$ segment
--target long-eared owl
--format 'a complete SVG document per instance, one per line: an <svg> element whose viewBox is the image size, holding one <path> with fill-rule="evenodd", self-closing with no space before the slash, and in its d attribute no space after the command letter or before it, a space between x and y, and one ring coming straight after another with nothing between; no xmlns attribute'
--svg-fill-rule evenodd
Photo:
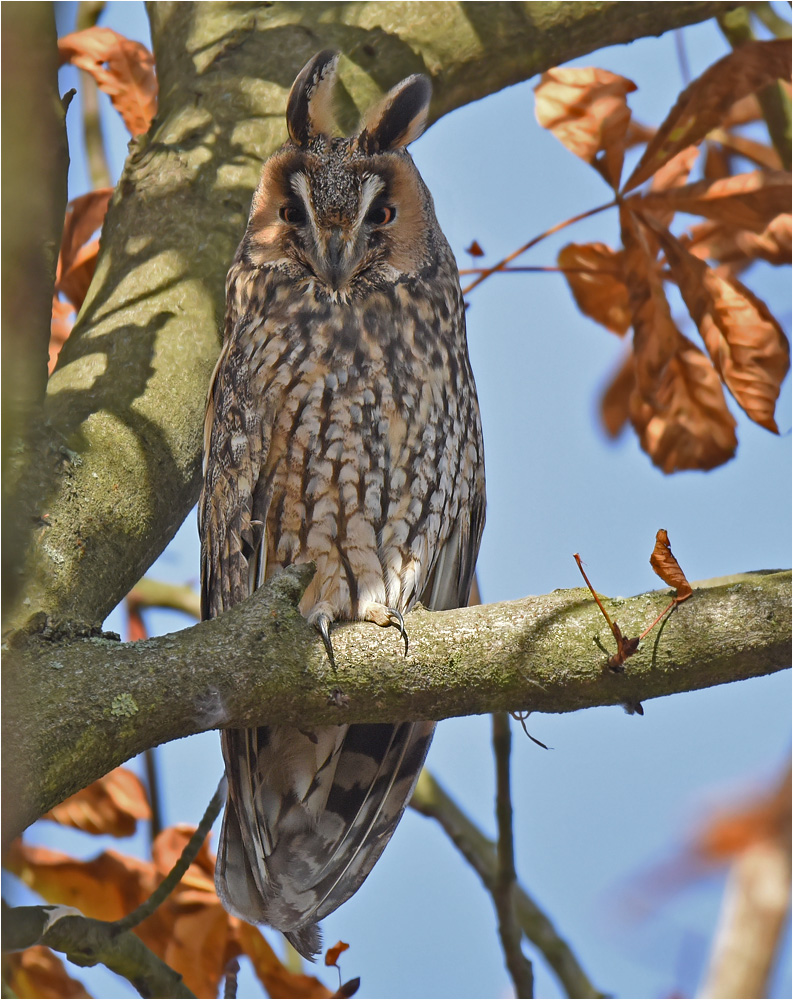
<svg viewBox="0 0 793 1000"><path fill-rule="evenodd" d="M396 86L367 115L353 137L333 137L332 93L338 55L324 50L307 63L293 85L287 105L288 142L265 162L246 230L228 275L224 345L209 390L205 430L204 486L199 508L203 616L213 618L249 595L279 567L313 560L317 571L300 605L333 657L329 628L338 621L365 621L397 627L407 646L403 617L417 601L436 611L466 606L485 520L483 445L477 399L467 348L463 302L454 257L436 221L433 202L406 148L424 129L431 91L427 77L413 75ZM218 851L216 886L226 909L247 920L277 927L308 958L320 949L318 922L356 892L388 842L408 802L432 738L434 722L403 722L297 729L276 724L221 733L229 791Z"/></svg>

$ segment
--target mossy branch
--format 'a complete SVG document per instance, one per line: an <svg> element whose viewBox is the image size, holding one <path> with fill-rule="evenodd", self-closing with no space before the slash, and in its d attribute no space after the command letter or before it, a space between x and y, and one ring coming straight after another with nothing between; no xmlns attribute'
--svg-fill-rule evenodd
<svg viewBox="0 0 793 1000"><path fill-rule="evenodd" d="M11 837L58 802L149 746L210 729L277 722L305 727L346 722L433 719L506 710L566 712L592 706L631 703L778 671L790 664L790 572L744 574L710 587L703 585L646 639L621 676L607 671L595 638L608 645L610 633L587 590L575 589L522 600L436 613L419 608L406 618L411 650L406 658L395 633L366 624L340 626L332 633L338 668L334 673L318 637L296 608L313 570L309 565L282 571L252 596L219 618L163 637L127 644L96 636L80 636L51 623L34 635L18 635L4 658L4 740L5 834ZM625 635L638 635L668 601L667 590L606 602Z"/></svg>

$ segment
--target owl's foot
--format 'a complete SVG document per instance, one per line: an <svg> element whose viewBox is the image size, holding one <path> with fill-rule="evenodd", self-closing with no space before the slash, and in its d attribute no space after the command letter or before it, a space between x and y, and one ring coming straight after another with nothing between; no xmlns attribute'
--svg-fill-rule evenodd
<svg viewBox="0 0 793 1000"><path fill-rule="evenodd" d="M363 620L372 622L382 627L394 627L398 629L400 635L404 641L405 649L405 654L407 657L409 646L409 642L402 615L398 610L378 604L372 603L368 605L363 616Z"/></svg>
<svg viewBox="0 0 793 1000"><path fill-rule="evenodd" d="M332 669L336 670L335 658L330 635L330 627L332 623L331 617L327 613L319 612L314 615L310 616L309 621L319 632L325 646Z"/></svg>

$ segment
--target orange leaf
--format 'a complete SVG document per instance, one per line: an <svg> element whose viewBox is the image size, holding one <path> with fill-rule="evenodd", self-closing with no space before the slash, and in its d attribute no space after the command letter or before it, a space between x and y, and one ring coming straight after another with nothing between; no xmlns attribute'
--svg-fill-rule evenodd
<svg viewBox="0 0 793 1000"><path fill-rule="evenodd" d="M652 404L635 391L631 400L631 420L638 434L642 448L649 454L654 464L668 474L683 469L711 469L733 458L737 444L734 419L726 406L720 380L709 360L693 343L678 333L677 347L662 376Z"/></svg>
<svg viewBox="0 0 793 1000"><path fill-rule="evenodd" d="M631 316L628 291L625 283L622 264L623 254L601 243L586 244L569 244L558 253L557 262L563 270L570 289L581 312L615 333L622 335L631 327Z"/></svg>
<svg viewBox="0 0 793 1000"><path fill-rule="evenodd" d="M635 359L632 351L627 354L620 367L603 393L600 406L601 420L608 436L614 440L620 434L630 417L630 400L635 388Z"/></svg>
<svg viewBox="0 0 793 1000"><path fill-rule="evenodd" d="M470 255L474 257L480 257L484 256L484 252L477 240L473 240L469 247L466 248L465 252Z"/></svg>
<svg viewBox="0 0 793 1000"><path fill-rule="evenodd" d="M678 603L683 601L692 595L693 591L671 549L667 531L659 528L656 535L655 545L650 558L650 563L653 570L665 583L676 589Z"/></svg>
<svg viewBox="0 0 793 1000"><path fill-rule="evenodd" d="M282 964L257 928L242 922L238 922L236 932L242 951L249 956L257 976L272 997L285 998L306 998L310 1000L317 998L331 998L334 994L316 978L305 974L293 973Z"/></svg>
<svg viewBox="0 0 793 1000"><path fill-rule="evenodd" d="M339 941L337 944L327 950L325 957L325 965L329 967L333 967L337 966L338 959L343 952L349 949L349 944Z"/></svg>
<svg viewBox="0 0 793 1000"><path fill-rule="evenodd" d="M712 181L705 180L658 192L653 191L628 199L627 203L634 211L657 210L695 214L755 232L762 232L775 217L790 210L791 198L791 175L783 171L756 171Z"/></svg>
<svg viewBox="0 0 793 1000"><path fill-rule="evenodd" d="M747 803L741 807L714 817L698 837L697 852L708 860L718 862L731 859L753 845L763 841L776 840L789 843L791 826L791 774L789 766L778 785L753 802Z"/></svg>
<svg viewBox="0 0 793 1000"><path fill-rule="evenodd" d="M140 43L126 38L109 28L93 27L64 36L58 43L61 64L69 62L91 74L100 88L107 93L131 134L135 136L146 132L156 112L157 104L157 82L152 54Z"/></svg>
<svg viewBox="0 0 793 1000"><path fill-rule="evenodd" d="M598 170L607 182L616 190L621 174L631 114L625 96L637 88L632 81L605 70L594 68L571 69L557 67L544 73L535 89L535 113L540 126L548 129L569 149Z"/></svg>
<svg viewBox="0 0 793 1000"><path fill-rule="evenodd" d="M41 946L35 946L20 952L6 955L3 960L3 979L10 987L14 995L22 1000L33 998L40 1000L90 1000L91 996L80 982L69 976L62 961L48 948Z"/></svg>
<svg viewBox="0 0 793 1000"><path fill-rule="evenodd" d="M127 768L118 767L91 785L70 797L47 813L44 818L94 834L108 834L118 837L130 836L135 831L138 819L149 819L151 815L147 794L139 778Z"/></svg>
<svg viewBox="0 0 793 1000"><path fill-rule="evenodd" d="M781 384L790 367L790 346L781 328L766 306L735 278L721 276L692 254L675 237L648 218L647 223L651 225L663 247L672 276L678 285L689 312L700 332L717 371L739 404L751 419L772 432L779 433L773 413Z"/></svg>
<svg viewBox="0 0 793 1000"><path fill-rule="evenodd" d="M119 919L134 908L148 896L155 886L151 865L109 850L90 861L79 861L65 854L45 848L31 846L18 841L10 847L8 854L8 868L48 902L74 906L87 916L110 921Z"/></svg>
<svg viewBox="0 0 793 1000"><path fill-rule="evenodd" d="M626 193L644 182L677 153L688 146L698 144L711 130L724 123L732 106L740 99L754 93L779 78L789 79L791 71L791 53L789 40L749 41L717 62L685 88L646 149L623 189Z"/></svg>
<svg viewBox="0 0 793 1000"><path fill-rule="evenodd" d="M625 206L620 207L620 216L624 253L625 282L628 288L633 321L636 387L644 401L654 406L657 391L666 369L678 346L679 333L673 321L664 291L659 265L655 258L655 248L648 236L637 224L635 218Z"/></svg>
<svg viewBox="0 0 793 1000"><path fill-rule="evenodd" d="M701 259L711 259L724 264L734 264L744 267L760 258L774 265L790 264L791 260L791 226L793 218L789 212L776 217L762 233L757 234L722 223L706 222L694 227L681 237L681 242L692 254Z"/></svg>
<svg viewBox="0 0 793 1000"><path fill-rule="evenodd" d="M52 306L51 330L49 348L48 373L51 374L56 364L61 348L69 336L74 325L75 311L72 303L64 302L54 295Z"/></svg>

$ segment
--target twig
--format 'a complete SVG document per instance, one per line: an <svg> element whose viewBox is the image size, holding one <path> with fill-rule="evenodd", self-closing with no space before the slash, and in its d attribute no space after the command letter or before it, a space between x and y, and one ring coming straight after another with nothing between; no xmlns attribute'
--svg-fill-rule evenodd
<svg viewBox="0 0 793 1000"><path fill-rule="evenodd" d="M460 809L429 772L423 769L410 804L416 811L437 821L491 894L497 878L498 866L496 847ZM514 901L517 921L524 935L543 955L568 997L585 998L602 998L606 996L593 986L567 943L561 938L550 920L522 887L515 884Z"/></svg>
<svg viewBox="0 0 793 1000"><path fill-rule="evenodd" d="M152 844L163 828L161 797L157 763L157 753L156 748L147 748L144 752L144 763L151 811L150 828L150 840Z"/></svg>
<svg viewBox="0 0 793 1000"><path fill-rule="evenodd" d="M112 187L112 181L104 141L99 103L99 91L95 79L85 72L80 72L84 143L91 182L94 189ZM76 24L77 30L82 30L95 26L105 7L105 3L92 0L84 0L78 4Z"/></svg>
<svg viewBox="0 0 793 1000"><path fill-rule="evenodd" d="M209 804L195 832L183 850L178 861L150 897L125 917L115 922L114 927L119 931L130 930L140 924L156 910L173 890L196 857L224 802L226 791L225 777L220 783Z"/></svg>
<svg viewBox="0 0 793 1000"><path fill-rule="evenodd" d="M464 296L478 285L492 274L503 269L508 264L544 239L574 223L590 217L614 206L618 203L614 200L586 211L557 224L534 238L492 267L485 270L471 283L462 290Z"/></svg>
<svg viewBox="0 0 793 1000"><path fill-rule="evenodd" d="M534 994L533 970L531 963L522 952L521 946L522 932L517 920L514 893L516 881L510 786L510 769L511 735L509 719L507 713L500 712L492 714L493 743L496 766L496 814L498 831L497 852L498 865L495 883L492 892L498 918L499 932L506 961L518 998L532 998Z"/></svg>

